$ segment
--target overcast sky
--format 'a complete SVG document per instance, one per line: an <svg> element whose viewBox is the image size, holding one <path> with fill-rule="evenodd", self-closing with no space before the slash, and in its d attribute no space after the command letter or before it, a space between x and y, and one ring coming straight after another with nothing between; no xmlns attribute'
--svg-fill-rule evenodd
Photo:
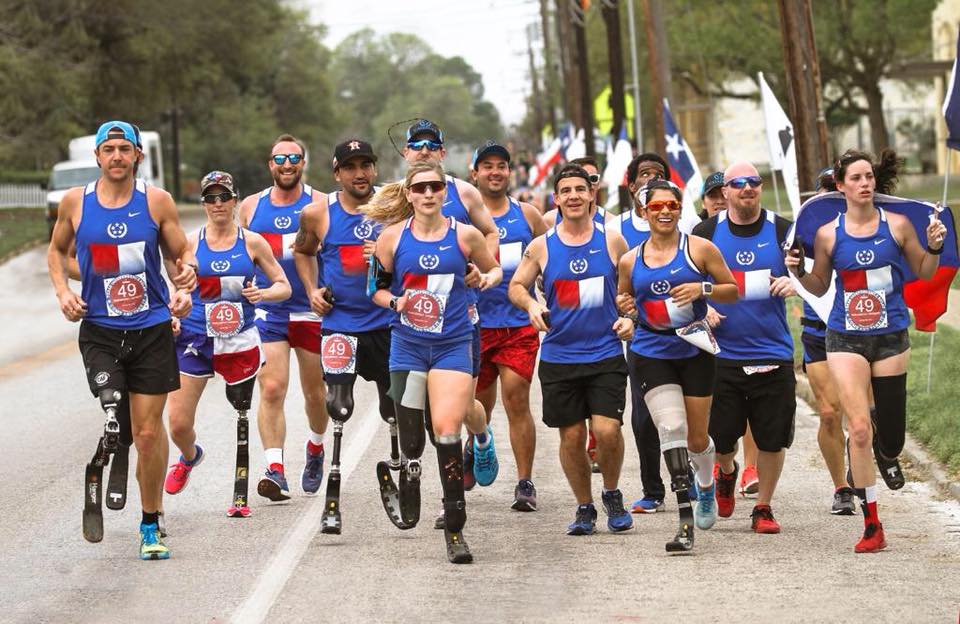
<svg viewBox="0 0 960 624"><path fill-rule="evenodd" d="M530 92L526 29L529 24L539 24L539 0L348 0L292 0L293 4L309 10L313 20L324 24L329 29L324 43L331 49L350 34L367 26L380 33L403 32L415 34L428 43L435 51L444 56L461 56L483 76L486 97L497 107L505 125L519 122L524 114L524 97Z"/></svg>

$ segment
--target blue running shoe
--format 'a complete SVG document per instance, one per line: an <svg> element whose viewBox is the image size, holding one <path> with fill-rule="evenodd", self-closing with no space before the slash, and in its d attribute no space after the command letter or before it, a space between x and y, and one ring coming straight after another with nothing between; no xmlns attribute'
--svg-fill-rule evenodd
<svg viewBox="0 0 960 624"><path fill-rule="evenodd" d="M567 535L579 536L582 535L592 535L595 531L595 523L597 516L597 512L595 506L591 503L578 505L574 522L568 526Z"/></svg>
<svg viewBox="0 0 960 624"><path fill-rule="evenodd" d="M487 445L481 449L476 440L476 436L474 436L474 475L477 483L481 486L489 486L496 480L499 470L499 463L497 458L492 431L488 425L486 430L487 440Z"/></svg>
<svg viewBox="0 0 960 624"><path fill-rule="evenodd" d="M143 560L160 560L169 559L170 554L168 549L159 533L158 525L154 523L140 525L140 558Z"/></svg>
<svg viewBox="0 0 960 624"><path fill-rule="evenodd" d="M315 455L311 454L307 446L306 455L306 459L301 478L301 488L305 495L315 495L319 490L323 476L323 468L325 453L321 448L320 453Z"/></svg>
<svg viewBox="0 0 960 624"><path fill-rule="evenodd" d="M288 501L290 497L289 490L284 474L280 471L267 469L258 484L257 489L258 494L274 502Z"/></svg>
<svg viewBox="0 0 960 624"><path fill-rule="evenodd" d="M654 513L664 511L664 499L652 496L644 496L644 497L634 502L631 509L632 513Z"/></svg>
<svg viewBox="0 0 960 624"><path fill-rule="evenodd" d="M694 508L694 515L697 528L703 530L707 530L713 527L717 518L717 507L715 495L716 491L716 484L715 482L708 488L701 489L697 485L698 494L698 498Z"/></svg>
<svg viewBox="0 0 960 624"><path fill-rule="evenodd" d="M698 501L698 496L696 484L696 476L692 466L688 466L688 477L690 485L688 489L688 496L691 501Z"/></svg>
<svg viewBox="0 0 960 624"><path fill-rule="evenodd" d="M615 532L620 532L632 528L633 524L632 516L625 509L623 503L623 497L620 489L602 493L602 501L606 512L608 516L607 524L610 531Z"/></svg>

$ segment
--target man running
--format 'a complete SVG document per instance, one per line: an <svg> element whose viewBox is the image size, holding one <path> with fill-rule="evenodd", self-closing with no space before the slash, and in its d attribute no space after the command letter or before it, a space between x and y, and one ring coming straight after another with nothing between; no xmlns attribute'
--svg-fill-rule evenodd
<svg viewBox="0 0 960 624"><path fill-rule="evenodd" d="M321 330L320 317L312 311L305 287L298 277L294 261L292 245L299 227L300 213L307 204L323 200L323 195L301 181L306 164L304 144L290 134L283 134L274 141L268 163L274 182L273 186L244 199L240 207L240 224L266 238L290 282L292 294L288 300L273 303L261 302L256 307L256 324L263 342L266 363L259 373L260 400L257 420L267 466L257 488L259 494L275 502L288 500L290 495L285 475L283 451L286 429L283 407L289 382L291 348L295 353L299 364L300 379L310 431L306 446L306 459L301 478L301 490L308 495L316 494L322 481L324 453L323 438L328 423L322 370L320 362ZM255 278L262 289L270 284L269 277L258 269Z"/></svg>
<svg viewBox="0 0 960 624"><path fill-rule="evenodd" d="M564 219L529 245L508 289L511 303L526 311L536 330L547 332L543 342L539 372L543 395L543 419L546 426L560 430L560 462L578 503L575 520L568 528L569 535L588 535L595 532L596 511L591 490L590 464L584 450L587 436L586 419L591 421L598 445L597 459L603 476L602 500L608 516L608 528L615 532L631 529L634 521L624 507L618 484L623 458L622 416L625 405L627 369L621 341L630 339L635 331L631 319L619 318L616 306L617 264L628 248L621 235L607 232L593 219L589 209L595 197L587 171L578 165L567 165L559 172L553 187ZM530 288L542 272L547 304L546 308L530 295Z"/></svg>
<svg viewBox="0 0 960 624"><path fill-rule="evenodd" d="M581 166L588 172L590 183L596 199L600 187L601 177L598 163L594 157L583 157L571 160L568 164ZM591 215L597 222L602 224L611 220L614 216L609 213L602 207L598 205L595 198L590 206L590 211ZM546 212L542 217L547 228L553 227L563 218L557 207Z"/></svg>
<svg viewBox="0 0 960 624"><path fill-rule="evenodd" d="M532 468L536 443L536 430L529 403L530 386L533 376L539 344L539 332L531 326L528 316L511 304L507 295L507 286L526 248L533 239L546 231L542 217L535 207L508 196L511 155L506 148L493 141L489 141L475 152L472 165L473 175L484 204L496 224L499 235L499 260L505 277L501 284L480 294L481 360L476 396L484 406L488 424L497 398L497 381L499 377L503 403L509 422L511 443L517 466L518 483L515 488L512 508L518 511L537 511L537 494L532 478Z"/></svg>
<svg viewBox="0 0 960 624"><path fill-rule="evenodd" d="M717 312L724 317L714 331L721 351L717 359L718 370L709 431L715 443L720 466L717 481L718 514L722 517L731 517L735 504L734 491L739 468L735 460L737 444L749 424L759 450L757 462L759 481L757 502L751 514L753 530L758 533L780 533L780 526L774 518L770 504L782 469L786 449L792 444L796 403L793 367L793 342L787 325L784 298L796 294L785 271L782 249L791 222L763 209L760 204L762 180L753 164L739 161L724 172L727 210L697 225L692 234L711 240L720 250L737 281L740 300L734 304L713 304Z"/></svg>
<svg viewBox="0 0 960 624"><path fill-rule="evenodd" d="M93 396L118 392L127 394L134 443L138 451L137 471L142 507L140 530L140 558L145 560L170 558L158 528L167 455L166 431L161 417L168 393L179 388L179 376L170 316L184 317L191 311L190 292L196 285L196 262L179 222L176 206L169 193L136 179L136 170L143 157L136 128L125 121L109 121L98 127L94 154L102 173L96 182L69 190L61 201L48 252L49 273L63 315L72 322L80 321L79 345ZM82 285L80 296L71 290L68 283L71 248L75 244ZM160 271L161 254L172 260L175 272L171 277L177 289L171 296Z"/></svg>

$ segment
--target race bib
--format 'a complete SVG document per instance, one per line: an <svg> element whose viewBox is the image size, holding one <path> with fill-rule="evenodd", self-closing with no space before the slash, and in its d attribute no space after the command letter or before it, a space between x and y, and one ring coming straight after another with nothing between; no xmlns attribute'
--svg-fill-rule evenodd
<svg viewBox="0 0 960 624"><path fill-rule="evenodd" d="M844 291L845 329L852 331L866 331L888 327L885 293L883 290L859 290L851 292Z"/></svg>
<svg viewBox="0 0 960 624"><path fill-rule="evenodd" d="M357 337L338 333L322 336L321 358L324 374L355 374L356 367Z"/></svg>
<svg viewBox="0 0 960 624"><path fill-rule="evenodd" d="M205 304L205 310L206 332L208 336L219 338L229 338L239 333L244 323L243 309L240 303L234 302L221 301Z"/></svg>
<svg viewBox="0 0 960 624"><path fill-rule="evenodd" d="M126 274L104 279L104 285L108 316L130 316L147 310L149 306L145 273Z"/></svg>
<svg viewBox="0 0 960 624"><path fill-rule="evenodd" d="M420 332L437 333L442 333L444 317L444 311L447 300L447 295L434 293L424 290L409 290L407 294L408 298L405 308L401 316L401 324Z"/></svg>
<svg viewBox="0 0 960 624"><path fill-rule="evenodd" d="M471 324L475 325L479 323L480 318L477 305L473 304L468 304L468 312Z"/></svg>

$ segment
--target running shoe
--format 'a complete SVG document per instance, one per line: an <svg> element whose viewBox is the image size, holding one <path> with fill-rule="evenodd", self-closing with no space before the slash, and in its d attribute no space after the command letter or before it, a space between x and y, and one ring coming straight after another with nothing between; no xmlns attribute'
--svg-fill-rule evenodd
<svg viewBox="0 0 960 624"><path fill-rule="evenodd" d="M154 560L169 559L170 553L162 538L159 534L158 525L155 523L145 524L141 523L140 528L140 560Z"/></svg>
<svg viewBox="0 0 960 624"><path fill-rule="evenodd" d="M267 469L258 484L257 490L259 495L268 499L274 502L279 502L289 500L290 496L289 489L284 474L280 471Z"/></svg>
<svg viewBox="0 0 960 624"><path fill-rule="evenodd" d="M323 476L323 467L325 456L325 452L322 448L320 453L314 455L310 453L308 445L305 452L306 456L305 463L301 477L301 488L305 495L315 495L319 490Z"/></svg>
<svg viewBox="0 0 960 624"><path fill-rule="evenodd" d="M718 516L726 518L732 516L735 506L735 498L734 494L739 468L738 464L734 461L735 465L733 474L727 474L718 468L715 484Z"/></svg>
<svg viewBox="0 0 960 624"><path fill-rule="evenodd" d="M664 499L652 496L644 496L644 497L634 502L631 509L632 513L654 513L664 511Z"/></svg>
<svg viewBox="0 0 960 624"><path fill-rule="evenodd" d="M869 553L878 552L885 549L887 545L884 534L882 524L869 523L865 528L863 535L856 545L854 549L856 553Z"/></svg>
<svg viewBox="0 0 960 624"><path fill-rule="evenodd" d="M701 490L698 485L698 499L694 507L694 515L697 528L704 530L712 528L716 522L717 516L716 489L716 482L709 487Z"/></svg>
<svg viewBox="0 0 960 624"><path fill-rule="evenodd" d="M157 524L158 528L158 532L161 538L167 538L168 534L166 529L165 516L163 512L159 510Z"/></svg>
<svg viewBox="0 0 960 624"><path fill-rule="evenodd" d="M607 525L610 532L618 532L625 531L633 527L633 523L632 516L624 509L622 492L618 489L602 493L602 502L608 517Z"/></svg>
<svg viewBox="0 0 960 624"><path fill-rule="evenodd" d="M849 487L842 487L836 489L833 500L833 504L831 510L831 514L847 516L854 515L856 511L856 504L854 500L855 493L853 489Z"/></svg>
<svg viewBox="0 0 960 624"><path fill-rule="evenodd" d="M536 489L532 481L528 479L521 479L515 488L514 501L510 508L518 511L527 512L537 511L537 494Z"/></svg>
<svg viewBox="0 0 960 624"><path fill-rule="evenodd" d="M753 531L759 534L779 534L781 529L779 524L774 518L771 507L768 505L759 504L754 507L751 516L751 527Z"/></svg>
<svg viewBox="0 0 960 624"><path fill-rule="evenodd" d="M739 488L739 492L744 498L748 494L757 494L759 490L759 482L756 465L745 465L740 481Z"/></svg>
<svg viewBox="0 0 960 624"><path fill-rule="evenodd" d="M593 502L577 506L575 521L568 526L567 534L576 536L585 535L592 535L595 531L595 523L597 516L597 512Z"/></svg>
<svg viewBox="0 0 960 624"><path fill-rule="evenodd" d="M193 461L189 463L181 454L177 463L172 465L165 479L164 489L167 494L174 495L179 493L187 486L192 469L199 465L205 458L205 454L200 444L195 444L196 455Z"/></svg>
<svg viewBox="0 0 960 624"><path fill-rule="evenodd" d="M487 440L487 444L484 448L479 447L475 435L473 447L474 456L473 469L474 474L477 484L481 486L489 486L496 480L499 470L499 463L497 458L492 429L488 426L486 430Z"/></svg>
<svg viewBox="0 0 960 624"><path fill-rule="evenodd" d="M698 495L696 487L696 474L693 468L692 464L688 464L688 481L690 484L688 488L688 497L691 502L694 502L698 500Z"/></svg>
<svg viewBox="0 0 960 624"><path fill-rule="evenodd" d="M597 459L597 444L596 439L592 431L588 431L588 437L587 452L591 467L591 472L597 474L601 472Z"/></svg>
<svg viewBox="0 0 960 624"><path fill-rule="evenodd" d="M897 458L889 459L884 456L880 451L876 435L874 436L873 447L875 461L882 478L889 489L896 490L903 488L905 484L905 478L901 467Z"/></svg>
<svg viewBox="0 0 960 624"><path fill-rule="evenodd" d="M475 487L476 482L474 471L473 435L469 434L463 448L463 469L464 491L470 491Z"/></svg>

